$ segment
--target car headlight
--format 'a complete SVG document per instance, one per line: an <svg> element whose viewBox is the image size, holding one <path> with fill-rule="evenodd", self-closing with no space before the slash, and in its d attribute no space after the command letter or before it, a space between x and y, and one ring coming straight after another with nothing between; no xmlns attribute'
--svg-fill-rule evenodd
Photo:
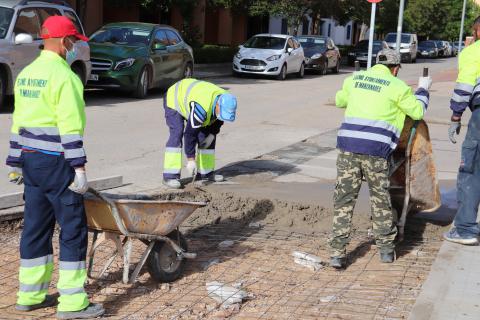
<svg viewBox="0 0 480 320"><path fill-rule="evenodd" d="M130 67L135 63L136 59L134 58L129 58L120 61L116 63L114 70L117 71Z"/></svg>
<svg viewBox="0 0 480 320"><path fill-rule="evenodd" d="M275 55L271 56L265 60L269 61L274 61L279 59L283 56L280 54L279 55Z"/></svg>
<svg viewBox="0 0 480 320"><path fill-rule="evenodd" d="M355 56L355 53L353 52L349 52L348 55L351 56Z"/></svg>
<svg viewBox="0 0 480 320"><path fill-rule="evenodd" d="M237 59L241 59L242 58L242 54L241 56L240 52L237 52L235 55L235 56Z"/></svg>
<svg viewBox="0 0 480 320"><path fill-rule="evenodd" d="M310 58L313 59L317 59L321 57L322 55L319 53L315 54Z"/></svg>

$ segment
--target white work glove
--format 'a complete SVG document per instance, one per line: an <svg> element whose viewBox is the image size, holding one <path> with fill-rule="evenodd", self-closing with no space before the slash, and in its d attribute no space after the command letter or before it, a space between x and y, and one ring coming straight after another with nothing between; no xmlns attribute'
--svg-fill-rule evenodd
<svg viewBox="0 0 480 320"><path fill-rule="evenodd" d="M76 193L81 194L85 194L89 188L85 169L83 168L76 168L75 171L75 177L73 182L69 187L69 189Z"/></svg>
<svg viewBox="0 0 480 320"><path fill-rule="evenodd" d="M187 162L186 169L189 176L195 177L197 173L197 168L196 161L194 160L190 160Z"/></svg>
<svg viewBox="0 0 480 320"><path fill-rule="evenodd" d="M428 76L429 77L420 77L418 83L418 88L422 88L428 91L431 87L432 83L432 78Z"/></svg>
<svg viewBox="0 0 480 320"><path fill-rule="evenodd" d="M455 133L458 135L460 132L461 128L461 124L460 120L458 121L451 121L450 126L448 130L448 133L450 141L454 144L458 143L457 142L455 138Z"/></svg>
<svg viewBox="0 0 480 320"><path fill-rule="evenodd" d="M209 134L199 145L200 148L204 149L208 149L212 144L215 138L215 135L213 134Z"/></svg>
<svg viewBox="0 0 480 320"><path fill-rule="evenodd" d="M23 184L23 172L21 168L15 167L11 167L10 166L8 175L9 181L10 182L19 185Z"/></svg>

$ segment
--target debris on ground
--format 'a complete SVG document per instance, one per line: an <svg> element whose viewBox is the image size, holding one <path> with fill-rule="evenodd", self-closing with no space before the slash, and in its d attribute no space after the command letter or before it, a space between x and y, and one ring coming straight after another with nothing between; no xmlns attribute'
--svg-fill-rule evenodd
<svg viewBox="0 0 480 320"><path fill-rule="evenodd" d="M219 243L218 247L221 249L225 249L230 247L234 245L234 241L230 240L226 240Z"/></svg>
<svg viewBox="0 0 480 320"><path fill-rule="evenodd" d="M294 258L294 262L310 269L313 271L317 271L323 268L323 266L321 258L314 255L303 252L297 251L295 251L291 254Z"/></svg>
<svg viewBox="0 0 480 320"><path fill-rule="evenodd" d="M222 305L223 307L227 307L236 304L241 304L248 296L247 292L238 287L228 286L219 282L215 281L206 283L206 288L209 296Z"/></svg>
<svg viewBox="0 0 480 320"><path fill-rule="evenodd" d="M220 259L218 258L214 258L212 259L211 259L203 263L202 268L203 266L203 270L207 270L212 266L220 263Z"/></svg>
<svg viewBox="0 0 480 320"><path fill-rule="evenodd" d="M320 302L324 303L328 303L333 302L335 301L337 297L335 295L331 295L329 296L321 297L320 300Z"/></svg>

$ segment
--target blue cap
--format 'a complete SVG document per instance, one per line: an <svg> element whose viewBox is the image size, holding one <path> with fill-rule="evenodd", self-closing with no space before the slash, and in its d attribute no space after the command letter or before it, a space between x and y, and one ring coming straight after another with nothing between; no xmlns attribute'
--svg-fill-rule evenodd
<svg viewBox="0 0 480 320"><path fill-rule="evenodd" d="M222 121L227 121L232 122L235 120L236 114L237 104L237 100L235 96L231 94L227 93L221 95L220 94L219 101L218 100L220 110L219 114L217 114L218 119Z"/></svg>

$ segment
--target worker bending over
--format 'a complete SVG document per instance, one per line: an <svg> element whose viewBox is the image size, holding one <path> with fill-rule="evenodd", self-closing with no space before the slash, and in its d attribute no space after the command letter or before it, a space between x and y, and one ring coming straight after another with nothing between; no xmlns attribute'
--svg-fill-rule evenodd
<svg viewBox="0 0 480 320"><path fill-rule="evenodd" d="M194 176L200 184L208 181L223 182L223 176L214 174L215 166L215 151L216 137L225 121L233 122L236 116L237 102L236 98L225 90L211 83L194 79L185 79L178 82L169 88L164 99L164 105L166 122L170 132L165 151L163 179L165 186L176 189L181 188L180 177L182 165L182 138L184 145L185 153L188 160L186 168L189 176Z"/></svg>
<svg viewBox="0 0 480 320"><path fill-rule="evenodd" d="M374 236L380 253L381 262L390 263L395 260L394 241L397 234L396 217L392 209L389 191L390 184L389 175L389 160L399 141L406 115L415 120L422 119L429 103L429 90L432 80L428 77L421 77L415 96L407 84L396 77L400 68L400 56L395 50L385 49L377 54L377 65L365 71L356 72L345 80L342 89L336 94L336 105L341 108L345 108L345 118L338 132L337 145L339 152L337 160L337 178L334 196L334 207L333 230L329 243L332 251L330 265L335 268L346 268L346 247L349 242L353 212L363 178L367 181L369 187Z"/></svg>
<svg viewBox="0 0 480 320"><path fill-rule="evenodd" d="M461 161L457 181L457 193L458 209L454 221L454 225L448 232L444 234L444 238L449 241L466 245L478 245L478 236L480 231L477 221L477 214L480 201L480 160L478 156L480 137L480 43L480 16L474 21L473 30L474 43L462 50L459 56L459 72L456 86L451 100L450 107L453 111L449 133L449 137L452 143L456 143L455 135L460 133L462 115L468 106L472 112L462 150Z"/></svg>
<svg viewBox="0 0 480 320"><path fill-rule="evenodd" d="M47 294L54 269L52 239L56 222L60 227L59 277L56 285L60 295L58 299L57 316L60 319L94 318L102 315L105 309L99 304L91 304L84 289L84 285L87 277L86 258L88 230L82 194L88 189L85 167L87 160L83 145L83 136L85 124L85 117L82 82L72 71L66 60L74 60L76 53L74 43L78 40L89 40L77 31L71 20L63 16L53 16L46 19L42 28L41 35L44 40L44 49L38 58L29 65L18 75L15 85L15 105L11 133L10 150L6 165L11 167L9 175L10 181L18 184L25 183L24 194L25 204L24 215L24 226L20 243L20 260L18 300L16 306L17 310L27 312L57 304L57 299Z"/></svg>

